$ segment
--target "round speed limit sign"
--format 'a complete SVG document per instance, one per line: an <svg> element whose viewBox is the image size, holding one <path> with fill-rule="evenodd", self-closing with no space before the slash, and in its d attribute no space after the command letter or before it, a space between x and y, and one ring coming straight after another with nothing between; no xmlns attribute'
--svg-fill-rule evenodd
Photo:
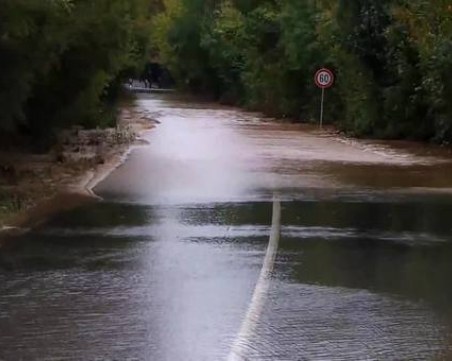
<svg viewBox="0 0 452 361"><path fill-rule="evenodd" d="M326 68L321 68L323 69L318 70L315 75L315 83L319 88L323 89L330 88L334 83L335 78L333 72L330 70Z"/></svg>

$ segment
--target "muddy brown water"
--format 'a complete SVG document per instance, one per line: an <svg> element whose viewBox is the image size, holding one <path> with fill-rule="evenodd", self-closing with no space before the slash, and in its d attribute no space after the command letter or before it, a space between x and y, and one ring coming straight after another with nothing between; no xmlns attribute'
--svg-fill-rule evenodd
<svg viewBox="0 0 452 361"><path fill-rule="evenodd" d="M0 249L0 361L95 360L173 361L231 360L231 349L238 344L242 360L452 360L452 229L452 164L448 150L410 144L354 141L319 132L315 127L271 123L255 114L232 109L179 101L168 96L141 96L139 104L162 123L145 137L150 145L134 148L126 162L94 190L105 200L60 214L39 228ZM266 280L265 295L261 295L259 312L249 320L245 317L256 301L255 290L266 252L275 193L282 203L281 237L271 278ZM251 332L239 334L244 322L252 323Z"/></svg>

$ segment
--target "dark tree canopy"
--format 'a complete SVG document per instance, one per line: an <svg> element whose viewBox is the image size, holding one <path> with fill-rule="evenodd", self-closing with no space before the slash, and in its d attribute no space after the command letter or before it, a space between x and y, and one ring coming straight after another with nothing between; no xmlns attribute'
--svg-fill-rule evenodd
<svg viewBox="0 0 452 361"><path fill-rule="evenodd" d="M261 110L273 115L284 116L310 121L317 118L320 92L313 84L313 75L318 68L327 66L336 72L337 83L327 94L326 119L355 135L394 138L407 138L452 142L452 6L448 0L207 0L0 0L0 137L16 132L24 132L37 139L44 138L56 129L73 124L95 126L112 123L115 95L122 78L142 72L147 61L157 59L167 67L181 88L209 95L223 101Z"/></svg>
<svg viewBox="0 0 452 361"><path fill-rule="evenodd" d="M0 0L0 132L4 136L11 133L24 132L35 138L43 138L50 137L53 130L73 124L92 126L102 125L110 119L110 101L118 78L123 72L143 65L149 47L151 10L158 7L158 1L141 0Z"/></svg>

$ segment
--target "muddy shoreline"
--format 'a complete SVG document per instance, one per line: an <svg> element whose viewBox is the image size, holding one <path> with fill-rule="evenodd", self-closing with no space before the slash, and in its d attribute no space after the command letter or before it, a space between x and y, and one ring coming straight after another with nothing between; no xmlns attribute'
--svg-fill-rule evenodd
<svg viewBox="0 0 452 361"><path fill-rule="evenodd" d="M158 122L152 118L136 104L128 104L121 107L117 129L94 130L83 132L67 142L64 151L58 151L65 156L64 163L59 160L63 156L55 153L55 148L44 156L36 156L32 154L24 154L17 158L23 159L17 162L22 168L28 170L19 175L17 184L3 188L19 194L26 194L24 204L21 209L4 211L0 221L0 247L10 239L23 234L45 222L56 214L93 202L97 202L102 199L92 191L96 186L124 162L129 152L133 147L145 144L141 136L155 127ZM80 145L82 137L88 135L102 140L86 146ZM122 137L120 141L116 141L118 137Z"/></svg>

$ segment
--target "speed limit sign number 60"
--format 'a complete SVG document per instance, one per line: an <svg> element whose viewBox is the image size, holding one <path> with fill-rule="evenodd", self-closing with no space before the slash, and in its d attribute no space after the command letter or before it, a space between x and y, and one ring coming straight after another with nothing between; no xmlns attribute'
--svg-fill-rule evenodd
<svg viewBox="0 0 452 361"><path fill-rule="evenodd" d="M325 68L321 68L323 69L318 70L315 75L315 83L319 88L323 89L330 88L334 83L335 78L333 72L330 70Z"/></svg>

